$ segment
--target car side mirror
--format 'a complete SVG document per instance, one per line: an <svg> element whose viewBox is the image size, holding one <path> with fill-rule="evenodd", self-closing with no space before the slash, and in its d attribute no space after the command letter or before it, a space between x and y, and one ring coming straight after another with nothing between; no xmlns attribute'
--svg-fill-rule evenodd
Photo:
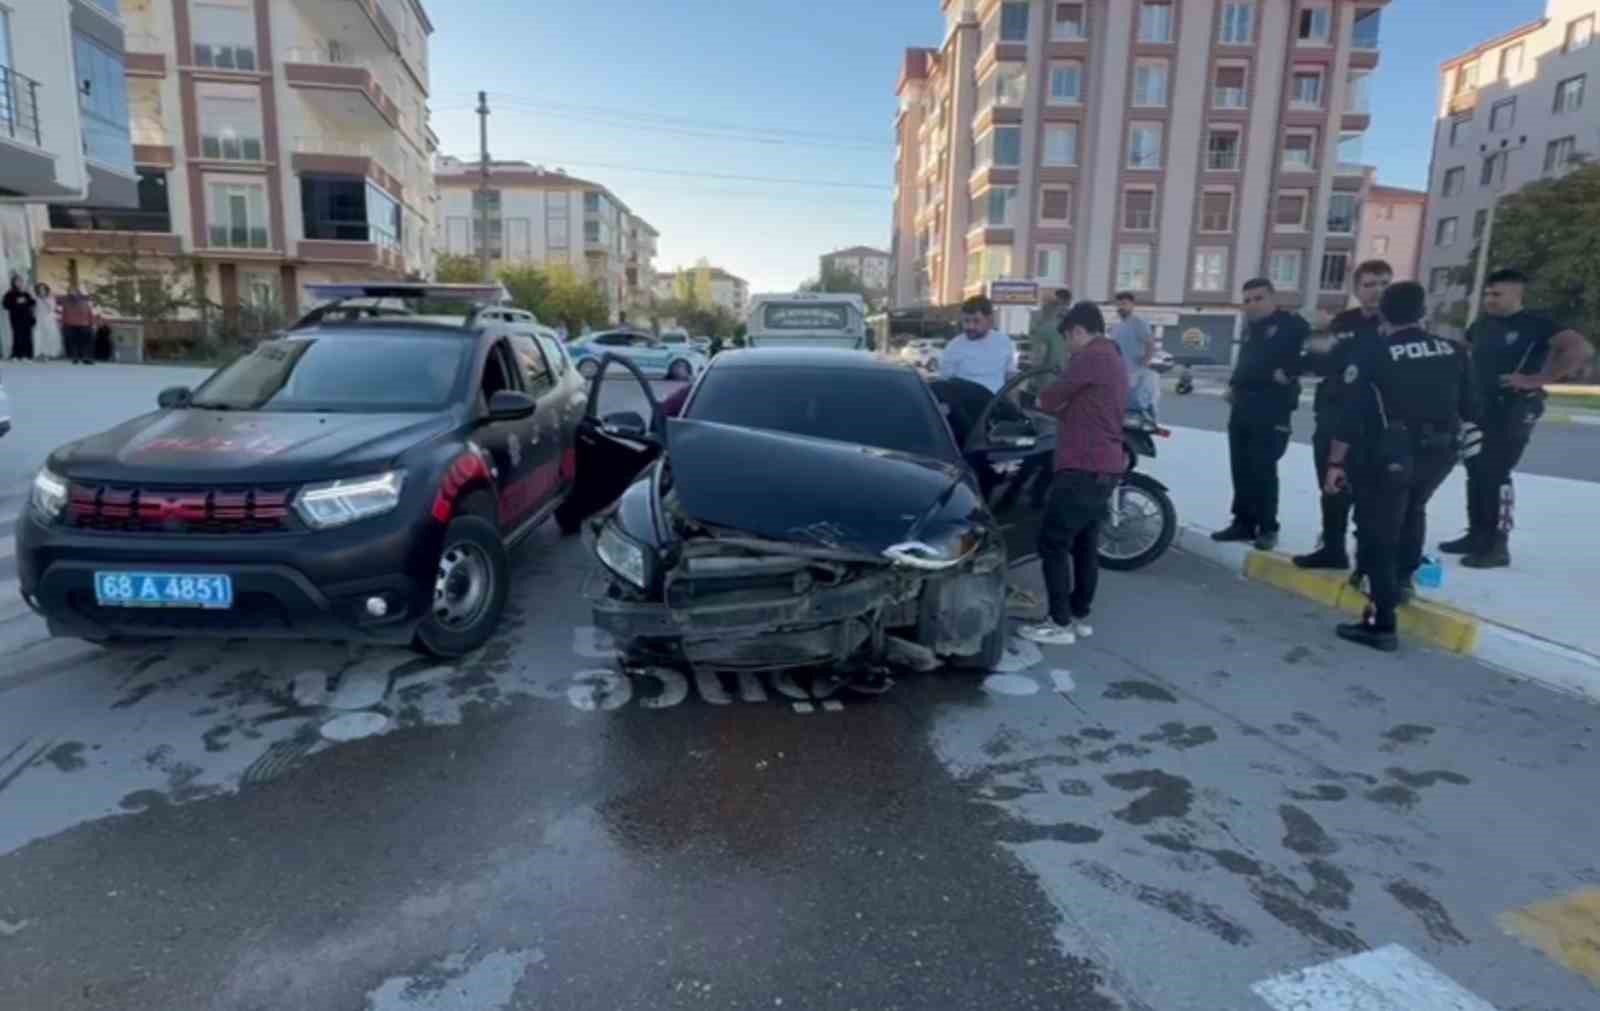
<svg viewBox="0 0 1600 1011"><path fill-rule="evenodd" d="M610 433L627 437L642 438L646 437L649 429L644 418L636 412L628 411L606 414L602 420L603 427Z"/></svg>
<svg viewBox="0 0 1600 1011"><path fill-rule="evenodd" d="M165 409L181 408L188 405L192 398L192 390L185 386L174 386L162 390L158 395L158 407Z"/></svg>
<svg viewBox="0 0 1600 1011"><path fill-rule="evenodd" d="M525 419L535 412L537 405L534 399L524 392L511 390L502 390L493 394L489 403L489 418L493 421L512 421Z"/></svg>

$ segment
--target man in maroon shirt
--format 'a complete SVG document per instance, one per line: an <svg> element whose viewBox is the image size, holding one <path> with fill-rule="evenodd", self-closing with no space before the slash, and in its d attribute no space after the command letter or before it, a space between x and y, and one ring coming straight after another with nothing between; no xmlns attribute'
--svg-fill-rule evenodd
<svg viewBox="0 0 1600 1011"><path fill-rule="evenodd" d="M1066 313L1060 325L1071 350L1065 373L1040 394L1038 408L1055 416L1058 426L1053 479L1042 520L1039 551L1048 598L1047 621L1022 629L1023 637L1047 645L1067 645L1092 634L1088 620L1097 585L1099 534L1111 495L1126 466L1121 429L1129 397L1128 373L1117 346L1106 337L1104 317L1095 304L1082 301Z"/></svg>

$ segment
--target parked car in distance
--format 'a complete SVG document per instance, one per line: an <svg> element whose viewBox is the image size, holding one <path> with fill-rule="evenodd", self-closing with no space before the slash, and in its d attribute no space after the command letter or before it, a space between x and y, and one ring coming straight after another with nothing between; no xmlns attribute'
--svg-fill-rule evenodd
<svg viewBox="0 0 1600 1011"><path fill-rule="evenodd" d="M907 343L901 350L899 355L900 359L923 371L936 371L939 363L939 356L945 345L946 341L935 339L916 339Z"/></svg>
<svg viewBox="0 0 1600 1011"><path fill-rule="evenodd" d="M1173 355L1165 349L1157 349L1152 356L1150 367L1159 374L1165 374L1176 366L1176 361Z"/></svg>
<svg viewBox="0 0 1600 1011"><path fill-rule="evenodd" d="M105 641L177 636L315 638L412 645L435 656L456 657L484 645L500 621L510 582L510 549L558 511L573 483L576 429L585 410L587 385L556 339L387 317L336 322L328 312L308 327L264 342L193 389L171 387L160 394L158 409L54 450L33 481L29 505L16 526L20 592L56 635ZM428 298L451 294L447 286L416 285ZM579 517L561 515L563 527L575 531Z"/></svg>
<svg viewBox="0 0 1600 1011"><path fill-rule="evenodd" d="M583 376L588 379L598 372L600 359L608 352L626 358L635 364L642 373L651 378L668 378L681 381L688 381L704 368L708 359L705 355L687 343L687 334L683 343L674 346L644 331L622 329L592 333L568 344L567 349Z"/></svg>

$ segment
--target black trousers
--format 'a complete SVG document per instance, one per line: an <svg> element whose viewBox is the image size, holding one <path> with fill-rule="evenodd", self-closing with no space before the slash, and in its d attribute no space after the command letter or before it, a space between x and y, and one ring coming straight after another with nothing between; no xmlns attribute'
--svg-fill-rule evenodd
<svg viewBox="0 0 1600 1011"><path fill-rule="evenodd" d="M1512 473L1526 450L1541 411L1528 416L1513 411L1513 416L1491 416L1482 427L1483 437L1480 452L1466 461L1468 522L1471 535L1485 545L1495 535L1509 535L1513 525L1514 495Z"/></svg>
<svg viewBox="0 0 1600 1011"><path fill-rule="evenodd" d="M34 355L33 337L34 323L30 320L24 323L19 323L13 319L12 324L13 340L11 358L16 359L31 359Z"/></svg>
<svg viewBox="0 0 1600 1011"><path fill-rule="evenodd" d="M63 341L67 357L74 361L91 360L94 356L94 334L92 328L84 326L68 326L63 328Z"/></svg>
<svg viewBox="0 0 1600 1011"><path fill-rule="evenodd" d="M1358 568L1367 575L1378 627L1394 629L1402 579L1411 576L1421 566L1425 538L1427 504L1457 462L1454 447L1417 450L1410 480L1398 481L1369 465L1355 473L1355 513L1358 530Z"/></svg>
<svg viewBox="0 0 1600 1011"><path fill-rule="evenodd" d="M1229 422L1228 435L1234 495L1232 512L1236 526L1258 534L1278 532L1279 483L1278 465L1288 446L1290 438L1289 421L1278 422L1233 418Z"/></svg>
<svg viewBox="0 0 1600 1011"><path fill-rule="evenodd" d="M1353 504L1353 495L1348 488L1335 495L1321 494L1322 529L1322 543L1325 548L1348 552L1347 539L1350 516ZM1333 439L1332 426L1323 424L1320 419L1312 440L1314 462L1318 488L1324 488L1330 449Z"/></svg>
<svg viewBox="0 0 1600 1011"><path fill-rule="evenodd" d="M1039 551L1051 619L1060 626L1090 615L1097 588L1099 567L1098 549L1101 529L1118 476L1097 474L1085 471L1066 470L1055 473L1045 506L1039 538Z"/></svg>

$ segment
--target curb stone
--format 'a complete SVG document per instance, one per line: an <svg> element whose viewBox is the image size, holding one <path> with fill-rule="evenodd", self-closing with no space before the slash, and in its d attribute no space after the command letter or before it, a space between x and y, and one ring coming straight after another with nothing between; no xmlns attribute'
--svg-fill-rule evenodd
<svg viewBox="0 0 1600 1011"><path fill-rule="evenodd" d="M1586 411L1557 410L1546 412L1539 421L1543 424L1573 425L1582 426L1600 426L1600 412ZM1192 395L1220 398L1223 393L1223 387L1210 387L1197 385ZM1302 407L1313 404L1313 398L1303 393L1300 402ZM1176 396L1172 389L1163 389L1163 396L1169 395Z"/></svg>
<svg viewBox="0 0 1600 1011"><path fill-rule="evenodd" d="M1400 631L1407 639L1479 661L1525 679L1600 703L1600 657L1554 643L1436 602L1420 600L1399 610ZM1285 554L1259 551L1245 545L1213 543L1208 532L1192 525L1182 526L1176 545L1180 550L1216 563L1250 581L1262 583L1358 617L1366 604L1366 597L1350 586L1345 575L1296 569Z"/></svg>

